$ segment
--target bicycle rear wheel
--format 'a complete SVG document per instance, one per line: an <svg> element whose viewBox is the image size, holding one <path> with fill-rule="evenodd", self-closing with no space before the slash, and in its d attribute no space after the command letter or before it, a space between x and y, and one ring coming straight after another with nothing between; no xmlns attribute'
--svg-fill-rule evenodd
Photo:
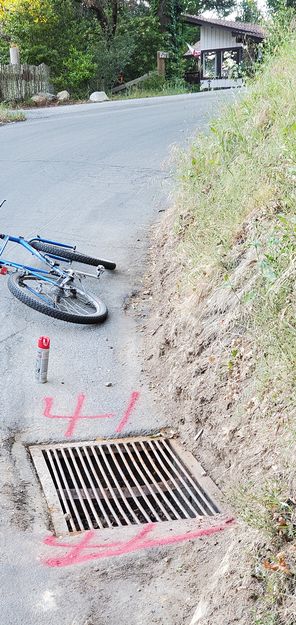
<svg viewBox="0 0 296 625"><path fill-rule="evenodd" d="M116 264L112 261L94 258L86 255L77 251L61 247L57 245L49 244L45 243L41 241L32 241L31 245L35 249L44 253L53 254L69 260L78 262L94 266L103 265L106 269L113 270L116 268Z"/></svg>
<svg viewBox="0 0 296 625"><path fill-rule="evenodd" d="M8 283L8 287L10 291L15 297L28 306L46 315L62 320L74 323L89 324L101 323L107 318L107 307L99 298L76 287L75 283L65 287L61 287L58 283L58 278L56 283L49 282L41 277L37 277L33 275L24 275L18 271L9 276Z"/></svg>

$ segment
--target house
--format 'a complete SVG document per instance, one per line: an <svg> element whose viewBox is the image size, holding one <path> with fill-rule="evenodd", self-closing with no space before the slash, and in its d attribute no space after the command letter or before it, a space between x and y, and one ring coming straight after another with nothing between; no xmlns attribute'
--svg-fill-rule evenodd
<svg viewBox="0 0 296 625"><path fill-rule="evenodd" d="M255 24L190 15L184 14L182 19L185 23L198 26L200 30L200 40L192 46L188 46L188 51L184 54L185 58L196 58L196 75L199 76L201 90L206 89L228 88L242 86L242 79L239 75L239 67L243 61L252 62L258 57L258 45L266 38L262 27Z"/></svg>

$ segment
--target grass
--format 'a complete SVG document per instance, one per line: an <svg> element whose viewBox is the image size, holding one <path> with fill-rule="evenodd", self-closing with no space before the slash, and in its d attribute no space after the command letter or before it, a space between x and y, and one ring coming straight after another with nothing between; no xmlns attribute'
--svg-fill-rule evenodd
<svg viewBox="0 0 296 625"><path fill-rule="evenodd" d="M254 625L294 625L295 607L293 596L296 585L296 526L295 522L296 514L296 502L287 497L287 488L280 481L273 483L266 483L262 488L258 488L254 484L246 486L236 493L236 504L242 518L251 526L259 530L268 541L268 548L258 545L253 556L252 575L264 589L263 599L259 608L254 611Z"/></svg>
<svg viewBox="0 0 296 625"><path fill-rule="evenodd" d="M13 122L24 121L26 118L25 114L21 112L12 112L5 107L4 105L0 104L0 125L9 123Z"/></svg>
<svg viewBox="0 0 296 625"><path fill-rule="evenodd" d="M179 204L183 205L177 226L182 240L183 250L189 266L189 278L193 284L205 276L231 284L233 258L232 251L238 240L242 252L253 248L255 253L256 279L241 303L262 353L262 377L282 385L286 394L289 388L295 399L296 342L294 282L296 275L296 117L296 38L295 34L283 46L276 58L271 58L243 101L227 110L221 119L212 124L210 134L197 136L189 153L182 155Z"/></svg>
<svg viewBox="0 0 296 625"><path fill-rule="evenodd" d="M184 87L178 87L173 85L160 89L154 89L146 90L138 88L133 88L129 89L126 93L122 94L118 94L111 96L111 100L133 99L140 98L146 98L164 96L177 95L181 94L190 93L188 89Z"/></svg>
<svg viewBox="0 0 296 625"><path fill-rule="evenodd" d="M248 270L252 277L242 297L237 296L237 309L241 331L245 331L253 340L254 365L252 381L262 400L269 408L257 418L267 419L277 411L286 421L290 439L295 443L296 369L295 281L296 273L296 35L294 30L278 48L275 55L267 60L243 99L227 109L221 118L213 123L208 134L196 137L189 152L179 154L179 191L178 204L181 208L176 228L180 239L180 254L189 271L183 281L197 291L204 284L215 286L223 284L236 291L235 271L245 257L252 257ZM295 460L291 444L290 454L281 447L280 435L274 437L276 447L275 452L281 480L278 487L248 486L242 496L241 514L247 523L257 528L264 545L263 551L257 550L254 554L254 575L260 581L261 589L252 621L254 625L295 625L296 551L296 504L293 498L292 482L295 477Z"/></svg>
<svg viewBox="0 0 296 625"><path fill-rule="evenodd" d="M144 98L175 95L189 93L194 90L182 79L168 80L154 72L146 80L131 88L125 91L112 96L111 97L112 100L130 99L139 98Z"/></svg>

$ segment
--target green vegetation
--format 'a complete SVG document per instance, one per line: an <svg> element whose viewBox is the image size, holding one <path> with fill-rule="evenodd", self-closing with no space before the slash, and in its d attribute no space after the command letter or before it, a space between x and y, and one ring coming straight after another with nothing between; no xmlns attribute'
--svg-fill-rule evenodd
<svg viewBox="0 0 296 625"><path fill-rule="evenodd" d="M296 557L296 503L292 485L295 478L295 423L296 387L295 383L296 363L295 287L296 269L296 73L296 36L294 28L287 27L292 14L285 12L274 25L269 45L264 65L258 70L256 79L249 86L247 95L225 111L223 117L212 124L209 134L197 136L189 153L181 154L179 199L180 213L177 228L181 242L183 263L189 267L187 279L195 291L203 284L227 288L236 296L236 312L240 330L250 337L253 357L252 388L258 397L258 419L270 419L270 423L283 422L285 445L276 433L272 431L278 468L279 483L249 484L234 495L242 518L261 533L263 547L255 547L253 576L261 586L256 602L253 625L293 625L295 621ZM228 369L233 369L238 355L234 349L228 364Z"/></svg>
<svg viewBox="0 0 296 625"><path fill-rule="evenodd" d="M188 84L184 80L180 79L170 80L172 81L167 80L161 76L152 73L147 79L125 91L117 93L118 94L112 96L112 99L118 100L119 99L126 99L143 98L159 96L166 96L192 92L192 90Z"/></svg>
<svg viewBox="0 0 296 625"><path fill-rule="evenodd" d="M293 597L296 586L296 526L295 522L296 508L296 502L287 496L287 488L281 483L274 483L268 482L261 489L252 484L245 486L236 496L236 504L242 518L252 527L260 531L267 543L263 548L259 543L256 547L253 554L252 571L252 576L263 588L263 594L258 606L253 612L253 625L294 625L295 612L293 605Z"/></svg>
<svg viewBox="0 0 296 625"><path fill-rule="evenodd" d="M119 78L129 81L155 70L157 50L164 50L169 53L166 69L168 83L166 93L176 92L172 85L184 77L185 67L190 68L190 61L183 58L187 43L196 41L200 35L197 27L182 23L181 13L201 13L210 10L222 18L236 11L237 20L258 22L263 19L256 0L0 0L0 63L6 64L9 59L9 44L19 46L22 62L37 65L44 62L51 68L51 82L57 90L68 89L73 99L86 99L92 90L104 90L108 92L118 83ZM271 18L289 7L295 6L296 0L267 0ZM162 94L161 90L147 88L148 94ZM192 67L196 69L196 61L192 60ZM137 97L143 96L138 92Z"/></svg>
<svg viewBox="0 0 296 625"><path fill-rule="evenodd" d="M5 106L0 104L0 125L12 122L20 121L24 121L26 118L23 112L12 112L8 110Z"/></svg>
<svg viewBox="0 0 296 625"><path fill-rule="evenodd" d="M197 36L196 28L181 23L181 12L194 12L215 9L222 15L228 15L233 9L237 0L204 0L198 3L191 0L35 0L0 0L0 63L7 63L9 58L9 42L19 45L22 62L36 65L46 63L51 69L52 82L57 90L64 89L69 90L73 98L86 98L92 90L109 90L117 83L119 76L123 74L126 81L132 80L155 69L157 50L165 50L171 55L167 65L167 77L169 81L174 81L184 75L184 53L187 41L195 40Z"/></svg>
<svg viewBox="0 0 296 625"><path fill-rule="evenodd" d="M240 3L239 11L237 19L239 21L250 23L259 23L263 20L262 14L255 0L242 0L241 5Z"/></svg>
<svg viewBox="0 0 296 625"><path fill-rule="evenodd" d="M212 125L210 135L200 135L193 144L189 155L184 155L181 187L184 215L180 217L179 227L184 230L184 244L188 256L191 281L211 272L229 282L232 267L231 252L234 242L241 238L243 247L254 248L258 271L256 281L249 292L245 294L244 303L251 323L257 328L258 338L264 350L265 374L280 384L285 380L285 390L293 383L296 347L293 319L293 286L295 278L296 229L295 207L296 197L295 177L296 173L296 104L294 95L296 87L295 65L296 61L296 38L293 33L290 40L283 43L280 54L269 59L247 96L237 105L230 108L223 117ZM246 238L246 228L251 229Z"/></svg>

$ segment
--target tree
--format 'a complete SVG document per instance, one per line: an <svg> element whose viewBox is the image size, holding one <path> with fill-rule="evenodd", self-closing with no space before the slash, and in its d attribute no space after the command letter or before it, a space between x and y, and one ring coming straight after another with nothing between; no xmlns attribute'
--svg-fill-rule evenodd
<svg viewBox="0 0 296 625"><path fill-rule="evenodd" d="M115 36L118 22L118 16L119 12L120 0L83 0L82 4L88 9L92 11L99 23L108 40Z"/></svg>
<svg viewBox="0 0 296 625"><path fill-rule="evenodd" d="M7 39L19 45L22 62L37 65L44 63L50 66L51 72L51 80L56 86L66 88L78 95L83 94L87 91L90 78L95 74L94 47L100 35L99 28L94 20L82 15L80 3L72 0L38 0L33 6L26 0L17 2L7 11L7 3L1 21L1 26ZM8 59L8 44L0 46L0 62L6 63Z"/></svg>
<svg viewBox="0 0 296 625"><path fill-rule="evenodd" d="M233 11L236 6L236 0L178 0L176 3L175 0L151 0L150 4L152 12L156 13L160 20L162 27L166 27L168 25L173 3L176 9L179 14L186 13L196 15L200 14L206 11L214 11L222 16L227 16Z"/></svg>
<svg viewBox="0 0 296 625"><path fill-rule="evenodd" d="M271 13L278 13L282 11L284 12L284 11L288 9L292 9L296 10L296 0L267 0L267 4L268 8Z"/></svg>
<svg viewBox="0 0 296 625"><path fill-rule="evenodd" d="M242 0L239 6L239 11L238 15L236 19L238 21L250 23L259 23L262 19L262 15L258 7L256 0Z"/></svg>
<svg viewBox="0 0 296 625"><path fill-rule="evenodd" d="M119 23L122 22L121 17L124 19L127 17L150 15L149 4L146 0L82 0L81 2L82 6L89 10L94 14L107 38L109 39L115 36Z"/></svg>
<svg viewBox="0 0 296 625"><path fill-rule="evenodd" d="M47 21L49 14L52 14L51 8L51 4L50 0L0 0L0 22L6 22L12 15L29 14L36 23Z"/></svg>
<svg viewBox="0 0 296 625"><path fill-rule="evenodd" d="M131 80L144 74L147 73L156 67L156 61L157 51L163 49L167 49L167 43L166 34L161 32L159 21L157 17L145 12L141 13L137 12L127 20L122 20L119 27L118 32L132 37L133 47L133 52L126 64L124 75L126 80Z"/></svg>

